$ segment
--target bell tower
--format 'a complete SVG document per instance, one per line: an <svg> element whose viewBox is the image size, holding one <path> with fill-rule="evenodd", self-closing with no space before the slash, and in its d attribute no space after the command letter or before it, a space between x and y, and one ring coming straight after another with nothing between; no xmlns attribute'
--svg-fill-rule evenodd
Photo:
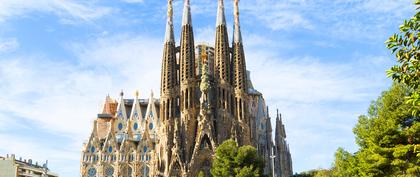
<svg viewBox="0 0 420 177"><path fill-rule="evenodd" d="M218 130L217 140L220 145L224 140L231 138L231 133L232 121L234 113L233 95L232 82L232 66L228 36L225 15L224 0L218 0L218 5L216 23L215 55L214 70L214 76L216 85L215 91L216 105L216 112L217 132Z"/></svg>
<svg viewBox="0 0 420 177"><path fill-rule="evenodd" d="M178 66L176 58L176 46L174 38L173 13L172 0L168 0L168 8L164 44L164 48L162 60L161 78L160 101L160 110L159 110L161 125L158 131L159 137L159 141L156 147L156 153L154 161L155 172L156 172L155 176L160 176L164 174L158 174L162 172L168 171L169 165L172 158L172 148L174 145L173 141L174 129L174 123L175 119L179 118L180 105L179 104L179 84L177 70Z"/></svg>
<svg viewBox="0 0 420 177"><path fill-rule="evenodd" d="M180 127L181 137L184 141L182 141L181 153L182 151L181 160L183 163L188 164L191 158L195 142L195 138L197 130L197 117L199 109L198 94L199 92L197 83L195 63L195 50L193 28L191 14L190 4L190 0L184 0L184 4L181 34L180 40L180 52L179 56L180 64L180 84L181 106L181 123Z"/></svg>
<svg viewBox="0 0 420 177"><path fill-rule="evenodd" d="M246 68L245 57L240 26L239 15L239 0L234 0L234 24L233 49L232 55L233 65L234 79L233 83L234 87L235 103L235 113L238 123L239 127L237 127L238 144L251 144L250 135L250 119L248 113L248 109L247 78Z"/></svg>

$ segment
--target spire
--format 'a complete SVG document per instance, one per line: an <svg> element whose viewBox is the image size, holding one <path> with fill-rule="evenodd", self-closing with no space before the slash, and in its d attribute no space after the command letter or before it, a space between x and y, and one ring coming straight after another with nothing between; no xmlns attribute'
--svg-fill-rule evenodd
<svg viewBox="0 0 420 177"><path fill-rule="evenodd" d="M165 43L172 42L174 42L174 38L173 21L173 13L172 0L168 0L168 5L167 20L165 36Z"/></svg>
<svg viewBox="0 0 420 177"><path fill-rule="evenodd" d="M216 24L216 29L215 52L215 64L214 62L215 74L216 78L221 79L219 80L224 80L224 84L225 83L231 84L231 65L230 61L229 44L228 36L225 18L224 9L224 4L223 0L218 0L218 6Z"/></svg>
<svg viewBox="0 0 420 177"><path fill-rule="evenodd" d="M195 77L195 62L194 39L192 23L191 17L190 6L190 1L188 0L184 0L184 9L183 16L182 29L180 47L180 68L181 82L184 82Z"/></svg>
<svg viewBox="0 0 420 177"><path fill-rule="evenodd" d="M120 100L117 107L116 117L119 119L125 119L123 120L127 119L127 111L126 113L124 98L123 99L124 94L123 91L121 91L120 96Z"/></svg>
<svg viewBox="0 0 420 177"><path fill-rule="evenodd" d="M191 11L190 8L190 0L184 0L184 6L183 17L182 24L183 26L188 24L191 25L192 25Z"/></svg>
<svg viewBox="0 0 420 177"><path fill-rule="evenodd" d="M105 99L104 106L103 104L102 114L114 114L115 112L116 105L117 105L115 100L112 99L109 95L110 94L108 94Z"/></svg>
<svg viewBox="0 0 420 177"><path fill-rule="evenodd" d="M242 37L240 28L239 13L239 0L234 0L234 43L242 43Z"/></svg>
<svg viewBox="0 0 420 177"><path fill-rule="evenodd" d="M233 61L234 75L233 73L234 78L234 82L235 90L237 90L243 92L247 92L247 86L248 88L247 79L247 72L246 67L245 56L240 29L239 18L239 10L238 3L239 5L239 0L234 0L234 16L235 20L234 25L234 31L233 52Z"/></svg>
<svg viewBox="0 0 420 177"><path fill-rule="evenodd" d="M226 25L226 22L224 8L224 0L218 0L218 4L217 19L216 26L222 25Z"/></svg>
<svg viewBox="0 0 420 177"><path fill-rule="evenodd" d="M139 93L137 90L135 93L135 97L132 109L130 118L133 120L140 120L144 119L141 117L143 117L142 112L140 107L139 98Z"/></svg>
<svg viewBox="0 0 420 177"><path fill-rule="evenodd" d="M173 19L173 15L172 0L168 0L168 5L167 20L165 36L165 42L162 60L161 84L161 95L163 96L167 96L166 94L171 92L172 89L177 85L176 80L176 53L174 37Z"/></svg>
<svg viewBox="0 0 420 177"><path fill-rule="evenodd" d="M150 96L148 101L148 105L146 110L146 114L145 118L148 119L153 119L153 120L157 119L157 111L156 109L154 96L153 91L151 91Z"/></svg>

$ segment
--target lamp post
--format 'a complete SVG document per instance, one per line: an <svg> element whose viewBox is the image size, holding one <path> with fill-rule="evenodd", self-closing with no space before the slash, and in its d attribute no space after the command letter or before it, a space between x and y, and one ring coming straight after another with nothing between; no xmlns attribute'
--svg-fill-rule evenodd
<svg viewBox="0 0 420 177"><path fill-rule="evenodd" d="M274 155L274 147L272 147L271 150L271 157L270 155L272 166L272 177L275 177L274 163L274 159L277 157Z"/></svg>

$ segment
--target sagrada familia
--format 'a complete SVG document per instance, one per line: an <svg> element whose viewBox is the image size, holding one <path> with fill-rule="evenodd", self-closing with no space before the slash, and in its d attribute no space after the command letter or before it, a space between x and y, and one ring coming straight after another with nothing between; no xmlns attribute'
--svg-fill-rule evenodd
<svg viewBox="0 0 420 177"><path fill-rule="evenodd" d="M277 110L274 143L272 133L271 118L262 94L253 88L249 73L246 69L245 55L239 20L239 0L234 0L234 28L232 46L229 42L223 0L218 0L218 4L216 24L216 38L214 47L203 45L195 45L189 0L184 0L182 23L182 29L179 46L175 43L172 10L172 0L168 0L168 14L162 59L160 99L156 99L151 92L149 99L140 99L138 91L133 99L126 99L122 92L119 99L113 99L107 95L102 111L97 116L93 124L93 129L88 141L83 145L81 160L81 177L174 177L196 177L202 170L206 176L211 176L210 170L215 150L220 144L229 139L235 140L239 146L248 145L254 146L265 160L264 174L277 177L292 177L292 162L281 117Z"/></svg>

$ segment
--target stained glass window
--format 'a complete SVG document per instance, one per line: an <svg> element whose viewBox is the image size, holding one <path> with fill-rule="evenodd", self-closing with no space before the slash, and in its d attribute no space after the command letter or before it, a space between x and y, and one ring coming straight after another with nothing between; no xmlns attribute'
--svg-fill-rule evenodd
<svg viewBox="0 0 420 177"><path fill-rule="evenodd" d="M96 174L96 169L94 168L90 168L88 171L88 176L90 177L94 177Z"/></svg>
<svg viewBox="0 0 420 177"><path fill-rule="evenodd" d="M135 131L136 130L138 129L138 123L134 123L133 127Z"/></svg>
<svg viewBox="0 0 420 177"><path fill-rule="evenodd" d="M106 176L112 176L114 172L114 171L113 167L108 167L105 172Z"/></svg>
<svg viewBox="0 0 420 177"><path fill-rule="evenodd" d="M118 129L121 130L123 129L123 124L121 123L118 124Z"/></svg>

